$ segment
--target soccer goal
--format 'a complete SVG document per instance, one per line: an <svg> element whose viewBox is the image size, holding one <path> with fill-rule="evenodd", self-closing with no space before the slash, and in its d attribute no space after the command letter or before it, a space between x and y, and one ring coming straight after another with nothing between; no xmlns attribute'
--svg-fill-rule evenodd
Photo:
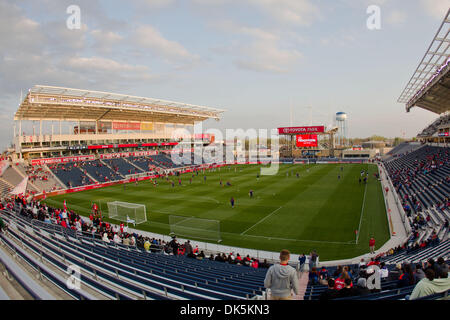
<svg viewBox="0 0 450 320"><path fill-rule="evenodd" d="M116 201L112 202L107 202L108 210L108 216L109 218L121 221L128 223L136 224L140 224L147 221L146 210L146 206L142 204L131 203Z"/></svg>
<svg viewBox="0 0 450 320"><path fill-rule="evenodd" d="M221 242L220 224L220 220L214 220L191 217L179 216L173 215L169 215L169 219L170 231L176 235L185 237L189 238L193 238Z"/></svg>

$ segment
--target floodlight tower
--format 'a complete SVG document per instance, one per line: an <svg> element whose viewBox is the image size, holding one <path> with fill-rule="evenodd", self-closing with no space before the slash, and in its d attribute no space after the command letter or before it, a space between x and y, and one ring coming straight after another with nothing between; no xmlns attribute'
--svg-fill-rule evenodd
<svg viewBox="0 0 450 320"><path fill-rule="evenodd" d="M337 145L339 145L344 146L347 141L347 128L348 130L347 123L347 114L344 112L337 112L336 115L336 125L338 128L337 141Z"/></svg>

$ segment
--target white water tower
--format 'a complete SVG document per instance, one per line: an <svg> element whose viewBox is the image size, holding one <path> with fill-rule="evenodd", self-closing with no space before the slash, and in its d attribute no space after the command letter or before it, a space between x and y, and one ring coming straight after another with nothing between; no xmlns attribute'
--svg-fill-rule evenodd
<svg viewBox="0 0 450 320"><path fill-rule="evenodd" d="M344 112L337 112L336 115L336 126L338 127L338 131L336 137L337 140L336 143L338 146L342 146L346 144L347 140L347 132L348 128L347 121L347 114Z"/></svg>

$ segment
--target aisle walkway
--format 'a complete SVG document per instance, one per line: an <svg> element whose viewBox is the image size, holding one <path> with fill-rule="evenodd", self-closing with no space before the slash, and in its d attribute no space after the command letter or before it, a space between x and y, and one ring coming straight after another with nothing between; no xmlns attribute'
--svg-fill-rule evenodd
<svg viewBox="0 0 450 320"><path fill-rule="evenodd" d="M304 300L304 296L307 288L309 279L309 275L308 272L300 272L299 275L299 287L300 287L299 291L299 295L295 296L294 300Z"/></svg>

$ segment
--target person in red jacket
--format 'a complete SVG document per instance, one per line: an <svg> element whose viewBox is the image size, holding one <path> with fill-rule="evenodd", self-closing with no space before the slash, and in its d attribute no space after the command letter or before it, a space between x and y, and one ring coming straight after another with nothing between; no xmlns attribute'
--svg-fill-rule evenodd
<svg viewBox="0 0 450 320"><path fill-rule="evenodd" d="M373 236L372 236L369 241L369 243L370 253L373 254L375 253L375 240Z"/></svg>

